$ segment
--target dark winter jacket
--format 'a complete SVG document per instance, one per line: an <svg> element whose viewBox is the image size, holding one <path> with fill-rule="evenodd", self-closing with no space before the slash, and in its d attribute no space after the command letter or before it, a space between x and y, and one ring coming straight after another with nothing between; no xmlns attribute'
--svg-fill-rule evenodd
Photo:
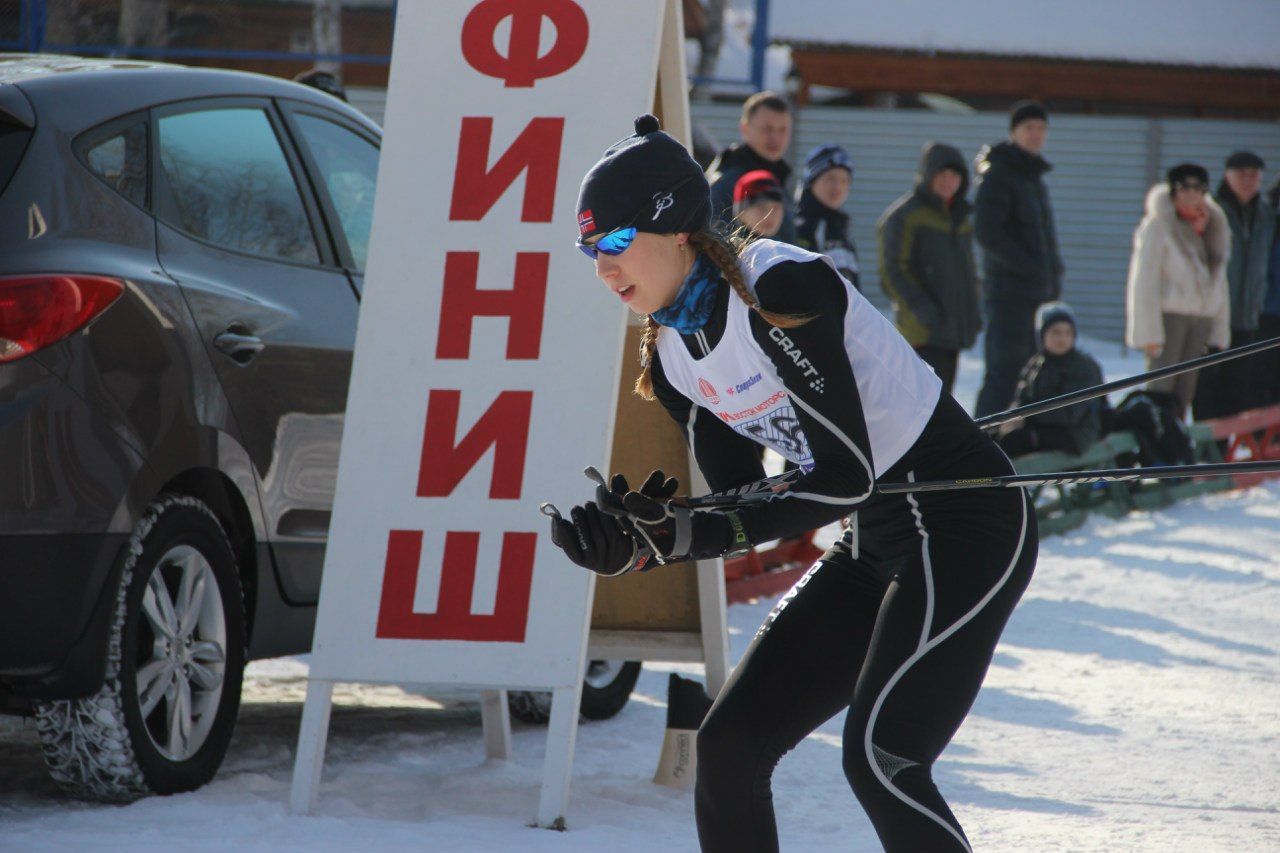
<svg viewBox="0 0 1280 853"><path fill-rule="evenodd" d="M857 250L849 231L851 218L842 210L830 208L816 198L810 187L805 187L800 193L795 216L796 246L831 257L840 273L860 290L860 273L857 256Z"/></svg>
<svg viewBox="0 0 1280 853"><path fill-rule="evenodd" d="M1077 347L1062 356L1055 356L1042 351L1032 358L1022 370L1014 404L1018 407L1103 383L1102 371L1097 361ZM1027 418L1026 426L1038 434L1037 449L1060 450L1080 454L1102 436L1102 401L1093 400Z"/></svg>
<svg viewBox="0 0 1280 853"><path fill-rule="evenodd" d="M1006 141L989 146L980 151L976 160L978 180L974 216L975 235L984 255L984 294L987 299L1041 303L1059 299L1064 268L1059 253L1053 214L1047 189L1041 176L1052 168L1043 158Z"/></svg>
<svg viewBox="0 0 1280 853"><path fill-rule="evenodd" d="M1232 247L1227 269L1227 277L1230 295L1230 328L1241 330L1256 330L1267 292L1267 270L1276 227L1276 214L1260 193L1247 205L1241 205L1234 193L1224 180L1215 195L1228 220L1232 237Z"/></svg>
<svg viewBox="0 0 1280 853"><path fill-rule="evenodd" d="M1273 235L1272 251L1268 267L1268 285L1262 313L1274 316L1280 316L1280 181L1277 181L1267 195L1267 199L1276 218L1276 229Z"/></svg>
<svg viewBox="0 0 1280 853"><path fill-rule="evenodd" d="M767 161L744 143L734 143L720 153L707 169L707 176L710 183L712 219L730 227L734 225L733 198L734 187L739 177L750 171L761 169L771 172L785 188L792 171L790 166L783 160ZM795 243L794 211L786 207L781 228L773 239L790 243Z"/></svg>
<svg viewBox="0 0 1280 853"><path fill-rule="evenodd" d="M973 244L972 207L965 198L969 182L968 170L960 152L953 147L932 142L924 150L914 190L895 201L882 216L877 227L882 288L892 301L897 328L912 346L926 345L956 350L971 347L982 326ZM929 189L933 177L944 168L954 169L962 175L961 185L949 207Z"/></svg>
<svg viewBox="0 0 1280 853"><path fill-rule="evenodd" d="M1274 316L1280 316L1280 222L1278 220L1269 263L1267 293L1264 303L1262 313Z"/></svg>

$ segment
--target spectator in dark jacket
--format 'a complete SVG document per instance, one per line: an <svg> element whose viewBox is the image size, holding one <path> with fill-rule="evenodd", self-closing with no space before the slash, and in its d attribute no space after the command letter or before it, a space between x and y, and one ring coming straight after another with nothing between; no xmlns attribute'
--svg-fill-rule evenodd
<svg viewBox="0 0 1280 853"><path fill-rule="evenodd" d="M1041 350L1023 367L1013 405L1022 406L1100 384L1103 380L1100 366L1091 356L1076 347L1076 322L1070 308L1062 303L1050 303L1043 306L1038 315ZM1076 454L1081 453L1101 437L1105 398L1099 398L1030 417L1004 426L999 442L1011 457L1033 452L1055 450Z"/></svg>
<svg viewBox="0 0 1280 853"><path fill-rule="evenodd" d="M789 106L783 98L772 92L765 91L754 94L745 101L739 125L742 142L732 144L718 155L706 171L710 185L713 220L732 228L733 214L733 192L739 178L747 172L759 169L771 171L785 189L792 170L783 158L790 145L792 129L792 117ZM794 243L795 235L793 213L788 209L776 239Z"/></svg>
<svg viewBox="0 0 1280 853"><path fill-rule="evenodd" d="M942 379L945 391L952 392L960 350L972 347L981 326L970 205L965 197L968 185L968 169L958 148L933 142L925 144L913 191L896 200L885 212L877 225L881 286L892 302L897 329Z"/></svg>
<svg viewBox="0 0 1280 853"><path fill-rule="evenodd" d="M849 232L850 218L842 208L850 193L854 165L846 150L837 145L827 144L814 148L807 158L795 215L796 245L831 257L840 273L857 288L861 289L856 247Z"/></svg>
<svg viewBox="0 0 1280 853"><path fill-rule="evenodd" d="M1052 168L1040 154L1047 137L1047 114L1041 105L1026 100L1013 106L1010 123L1010 140L985 148L977 157L978 186L975 201L974 221L976 238L983 251L985 312L987 328L985 343L986 373L975 411L978 416L994 413L1008 402L1016 386L1019 369L1036 350L1034 316L1039 305L1059 298L1063 272L1050 200L1042 176Z"/></svg>
<svg viewBox="0 0 1280 853"><path fill-rule="evenodd" d="M1278 179L1266 196L1276 221L1268 270L1267 289L1259 322L1259 340L1266 340L1280 336L1280 181ZM1280 353L1272 350L1269 359L1260 359L1262 375L1270 377L1262 392L1262 405L1280 404Z"/></svg>
<svg viewBox="0 0 1280 853"><path fill-rule="evenodd" d="M1259 341L1259 326L1267 290L1268 265L1276 225L1274 212L1261 194L1264 163L1258 155L1248 151L1237 151L1226 159L1224 177L1214 196L1230 224L1231 252L1226 274L1230 297L1230 348ZM1197 419L1222 417L1261 405L1269 377L1264 375L1265 357L1252 356L1227 362L1207 370L1198 388L1194 404Z"/></svg>

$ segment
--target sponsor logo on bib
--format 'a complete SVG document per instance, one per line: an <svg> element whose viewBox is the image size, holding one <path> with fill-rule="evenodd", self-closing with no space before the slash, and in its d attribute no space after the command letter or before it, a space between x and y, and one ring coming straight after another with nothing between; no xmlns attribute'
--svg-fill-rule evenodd
<svg viewBox="0 0 1280 853"><path fill-rule="evenodd" d="M745 381L729 387L725 388L727 395L733 395L736 393L743 393L762 380L762 374L757 373Z"/></svg>

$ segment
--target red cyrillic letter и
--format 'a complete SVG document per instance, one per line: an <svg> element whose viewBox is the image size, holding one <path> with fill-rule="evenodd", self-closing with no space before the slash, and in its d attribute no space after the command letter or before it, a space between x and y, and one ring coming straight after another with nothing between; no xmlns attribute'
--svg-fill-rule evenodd
<svg viewBox="0 0 1280 853"><path fill-rule="evenodd" d="M522 172L526 174L521 218L522 222L551 222L565 118L534 117L492 167L488 167L493 121L492 117L463 117L460 133L449 220L458 221L480 221Z"/></svg>
<svg viewBox="0 0 1280 853"><path fill-rule="evenodd" d="M490 447L494 448L493 471L489 493L489 499L520 499L530 425L533 393L529 391L503 391L461 440L455 443L462 391L456 390L432 390L429 394L425 423L417 492L417 497L445 497L451 494L460 482L475 466Z"/></svg>

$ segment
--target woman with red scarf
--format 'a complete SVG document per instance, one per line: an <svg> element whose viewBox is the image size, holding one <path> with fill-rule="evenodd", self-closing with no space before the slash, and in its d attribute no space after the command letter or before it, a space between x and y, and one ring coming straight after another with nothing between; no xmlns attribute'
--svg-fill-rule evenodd
<svg viewBox="0 0 1280 853"><path fill-rule="evenodd" d="M1166 182L1152 187L1146 198L1146 214L1135 234L1127 288L1127 344L1146 353L1148 371L1203 355L1208 347L1225 348L1229 339L1230 305L1226 273L1231 247L1231 234L1225 214L1208 193L1209 175L1199 164L1182 163L1169 170ZM1182 416L1195 393L1197 373L1191 372L1149 384L1149 389L1175 396L1178 416Z"/></svg>

